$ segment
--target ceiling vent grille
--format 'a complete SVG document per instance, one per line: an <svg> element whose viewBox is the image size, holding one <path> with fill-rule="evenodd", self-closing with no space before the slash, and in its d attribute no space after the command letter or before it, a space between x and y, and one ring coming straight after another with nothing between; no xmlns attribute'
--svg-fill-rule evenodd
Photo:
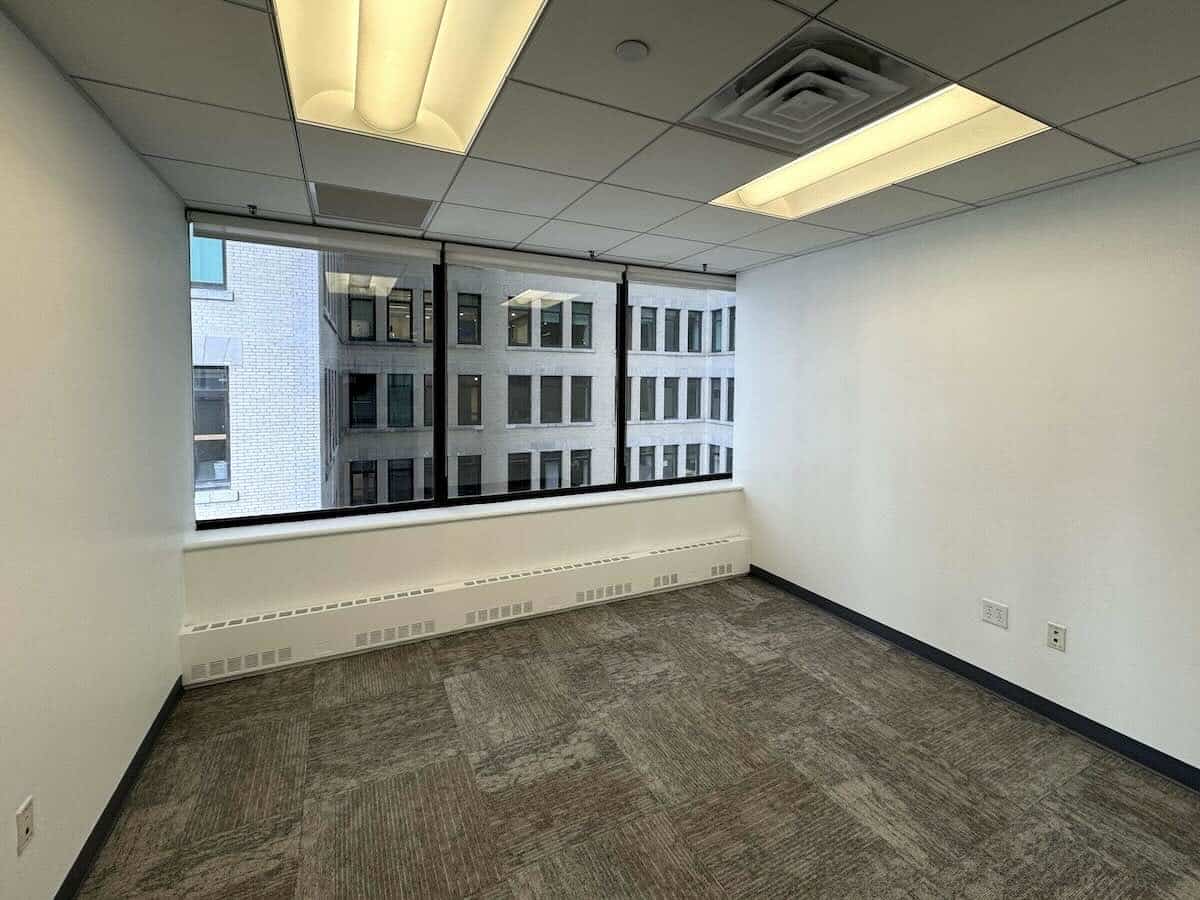
<svg viewBox="0 0 1200 900"><path fill-rule="evenodd" d="M945 80L817 21L807 25L707 101L687 118L691 124L798 156L820 147L945 85Z"/></svg>
<svg viewBox="0 0 1200 900"><path fill-rule="evenodd" d="M435 203L430 200L359 189L323 183L313 183L314 196L319 214L324 217L383 224L391 226L415 229L423 228Z"/></svg>

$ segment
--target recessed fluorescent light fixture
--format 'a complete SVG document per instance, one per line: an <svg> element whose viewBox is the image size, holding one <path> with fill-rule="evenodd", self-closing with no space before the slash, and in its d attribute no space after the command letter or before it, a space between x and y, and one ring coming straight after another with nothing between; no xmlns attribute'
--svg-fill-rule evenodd
<svg viewBox="0 0 1200 900"><path fill-rule="evenodd" d="M275 0L275 8L296 118L303 122L460 153L465 153L547 0Z"/></svg>
<svg viewBox="0 0 1200 900"><path fill-rule="evenodd" d="M811 152L716 199L712 204L788 219L797 219L1044 131L1049 126L954 83Z"/></svg>

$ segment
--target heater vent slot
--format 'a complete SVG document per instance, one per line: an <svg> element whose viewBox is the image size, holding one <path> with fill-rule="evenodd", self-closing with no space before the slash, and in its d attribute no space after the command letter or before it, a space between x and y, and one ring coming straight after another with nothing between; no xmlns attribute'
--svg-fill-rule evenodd
<svg viewBox="0 0 1200 900"><path fill-rule="evenodd" d="M796 34L736 78L688 117L691 124L800 156L916 100L945 85L945 80L816 20L804 26Z"/></svg>

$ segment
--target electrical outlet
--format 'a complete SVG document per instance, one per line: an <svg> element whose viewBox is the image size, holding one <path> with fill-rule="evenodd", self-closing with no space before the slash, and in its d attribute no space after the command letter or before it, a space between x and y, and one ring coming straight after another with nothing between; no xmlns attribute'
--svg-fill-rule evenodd
<svg viewBox="0 0 1200 900"><path fill-rule="evenodd" d="M982 600L982 605L981 620L1004 629L1008 629L1008 615L1009 609L1007 605L993 601L985 597Z"/></svg>
<svg viewBox="0 0 1200 900"><path fill-rule="evenodd" d="M18 857L23 853L34 835L34 804L33 797L29 796L21 805L16 812L17 848Z"/></svg>
<svg viewBox="0 0 1200 900"><path fill-rule="evenodd" d="M1064 653L1066 649L1067 626L1051 622L1047 622L1047 646Z"/></svg>

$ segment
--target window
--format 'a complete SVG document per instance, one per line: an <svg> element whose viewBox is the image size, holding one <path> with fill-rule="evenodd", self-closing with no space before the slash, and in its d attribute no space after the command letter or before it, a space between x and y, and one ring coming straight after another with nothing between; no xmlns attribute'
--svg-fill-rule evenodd
<svg viewBox="0 0 1200 900"><path fill-rule="evenodd" d="M508 347L527 347L531 345L531 310L529 306L521 305L513 305L509 297L510 302L507 307L508 313Z"/></svg>
<svg viewBox="0 0 1200 900"><path fill-rule="evenodd" d="M369 296L350 296L349 301L350 341L375 341L375 300L374 295Z"/></svg>
<svg viewBox="0 0 1200 900"><path fill-rule="evenodd" d="M531 424L531 376L525 375L508 375L508 424Z"/></svg>
<svg viewBox="0 0 1200 900"><path fill-rule="evenodd" d="M388 427L397 428L407 428L413 426L413 376L409 374L388 374Z"/></svg>
<svg viewBox="0 0 1200 900"><path fill-rule="evenodd" d="M632 384L633 380L632 376L627 376L625 382L625 389L624 394L626 414L627 421L633 421L632 391Z"/></svg>
<svg viewBox="0 0 1200 900"><path fill-rule="evenodd" d="M364 461L351 461L350 466L350 506L377 503L376 474L376 460L366 460Z"/></svg>
<svg viewBox="0 0 1200 900"><path fill-rule="evenodd" d="M423 377L423 425L426 427L433 427L434 423L434 383L432 374L425 374Z"/></svg>
<svg viewBox="0 0 1200 900"><path fill-rule="evenodd" d="M702 311L688 310L688 352L697 353L702 352L702 319L703 315Z"/></svg>
<svg viewBox="0 0 1200 900"><path fill-rule="evenodd" d="M227 487L230 483L229 458L229 396L227 367L193 367L193 413L194 489Z"/></svg>
<svg viewBox="0 0 1200 900"><path fill-rule="evenodd" d="M226 284L225 242L220 239L192 236L190 240L190 279L193 286L207 288L224 288Z"/></svg>
<svg viewBox="0 0 1200 900"><path fill-rule="evenodd" d="M457 343L461 345L481 345L481 295L476 293L458 293L458 304Z"/></svg>
<svg viewBox="0 0 1200 900"><path fill-rule="evenodd" d="M562 487L562 451L540 452L540 485L542 490L552 490Z"/></svg>
<svg viewBox="0 0 1200 900"><path fill-rule="evenodd" d="M685 477L699 476L700 444L687 444L685 450Z"/></svg>
<svg viewBox="0 0 1200 900"><path fill-rule="evenodd" d="M349 376L350 428L375 428L377 421L376 394L376 376L372 373L351 373Z"/></svg>
<svg viewBox="0 0 1200 900"><path fill-rule="evenodd" d="M714 377L710 379L710 401L709 418L716 420L721 419L721 379Z"/></svg>
<svg viewBox="0 0 1200 900"><path fill-rule="evenodd" d="M641 307L641 319L640 346L643 351L657 351L657 308L651 307Z"/></svg>
<svg viewBox="0 0 1200 900"><path fill-rule="evenodd" d="M431 343L434 341L434 330L435 332L432 291L423 291L423 302L422 306L423 318L423 343Z"/></svg>
<svg viewBox="0 0 1200 900"><path fill-rule="evenodd" d="M734 378L726 378L726 419L731 422L734 421Z"/></svg>
<svg viewBox="0 0 1200 900"><path fill-rule="evenodd" d="M481 494L482 482L482 457L478 455L458 456L458 496L472 496Z"/></svg>
<svg viewBox="0 0 1200 900"><path fill-rule="evenodd" d="M728 341L728 350L732 353L735 349L736 308L737 307L728 307L728 326L729 330Z"/></svg>
<svg viewBox="0 0 1200 900"><path fill-rule="evenodd" d="M663 419L678 419L679 381L679 377L666 377L664 380L664 402Z"/></svg>
<svg viewBox="0 0 1200 900"><path fill-rule="evenodd" d="M633 334L633 306L627 306L625 310L625 348L628 352L634 349Z"/></svg>
<svg viewBox="0 0 1200 900"><path fill-rule="evenodd" d="M482 422L481 385L481 375L458 375L458 425L463 426L479 426Z"/></svg>
<svg viewBox="0 0 1200 900"><path fill-rule="evenodd" d="M572 348L585 349L592 347L592 303L572 302Z"/></svg>
<svg viewBox="0 0 1200 900"><path fill-rule="evenodd" d="M651 377L641 377L640 382L640 412L639 419L644 420L652 420L656 418L655 402L656 384L656 379Z"/></svg>
<svg viewBox="0 0 1200 900"><path fill-rule="evenodd" d="M631 448L627 446L624 450L624 466L627 480L631 481L635 480L635 474L632 469L631 458Z"/></svg>
<svg viewBox="0 0 1200 900"><path fill-rule="evenodd" d="M571 422L590 422L592 418L592 378L588 376L571 376Z"/></svg>
<svg viewBox="0 0 1200 900"><path fill-rule="evenodd" d="M688 377L687 382L686 415L687 419L697 419L701 417L701 403L700 399L701 389L701 378L697 378Z"/></svg>
<svg viewBox="0 0 1200 900"><path fill-rule="evenodd" d="M641 447L639 450L639 468L638 481L649 481L654 479L655 448L651 446L649 447Z"/></svg>
<svg viewBox="0 0 1200 900"><path fill-rule="evenodd" d="M726 466L725 471L728 473L732 473L733 469L733 457L734 451L732 447L726 448Z"/></svg>
<svg viewBox="0 0 1200 900"><path fill-rule="evenodd" d="M387 307L388 315L388 340L394 342L409 342L413 341L412 320L412 291L405 289L396 289L389 294Z"/></svg>
<svg viewBox="0 0 1200 900"><path fill-rule="evenodd" d="M711 352L718 353L722 351L722 311L718 309L711 312Z"/></svg>
<svg viewBox="0 0 1200 900"><path fill-rule="evenodd" d="M678 445L665 445L663 449L662 478L667 479L673 479L678 477Z"/></svg>
<svg viewBox="0 0 1200 900"><path fill-rule="evenodd" d="M571 476L571 487L588 486L591 482L591 449L572 450L570 454Z"/></svg>
<svg viewBox="0 0 1200 900"><path fill-rule="evenodd" d="M423 461L423 498L429 500L434 498L434 471L433 458L426 456Z"/></svg>
<svg viewBox="0 0 1200 900"><path fill-rule="evenodd" d="M410 501L414 499L414 459L393 459L388 461L388 502L399 502Z"/></svg>
<svg viewBox="0 0 1200 900"><path fill-rule="evenodd" d="M680 309L665 309L664 314L664 351L669 352L678 352L680 348Z"/></svg>
<svg viewBox="0 0 1200 900"><path fill-rule="evenodd" d="M540 341L541 347L562 348L562 302L557 302L542 306L540 313L541 330Z"/></svg>
<svg viewBox="0 0 1200 900"><path fill-rule="evenodd" d="M545 424L556 424L562 422L563 393L562 376L541 376L540 383L540 423Z"/></svg>
<svg viewBox="0 0 1200 900"><path fill-rule="evenodd" d="M720 472L720 447L716 445L709 445L709 466L708 470L709 474L715 474Z"/></svg>
<svg viewBox="0 0 1200 900"><path fill-rule="evenodd" d="M514 492L530 491L531 487L531 454L527 452L520 453L509 453L508 458L508 492Z"/></svg>

